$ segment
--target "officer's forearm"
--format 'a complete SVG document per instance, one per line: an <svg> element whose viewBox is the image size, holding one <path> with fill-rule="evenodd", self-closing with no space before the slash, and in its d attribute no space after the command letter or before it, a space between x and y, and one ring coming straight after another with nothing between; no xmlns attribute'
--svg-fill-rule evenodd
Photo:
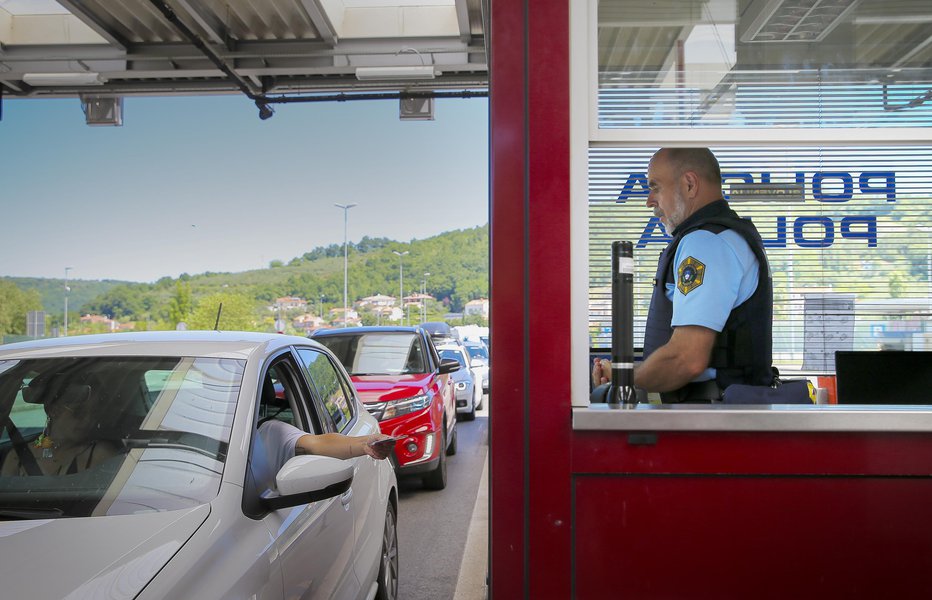
<svg viewBox="0 0 932 600"><path fill-rule="evenodd" d="M634 383L636 387L641 388L649 392L666 392L678 389L690 382L696 376L689 370L683 368L683 362L676 356L668 356L668 352L664 352L665 347L661 347L646 360L635 367L634 374Z"/></svg>
<svg viewBox="0 0 932 600"><path fill-rule="evenodd" d="M669 342L655 351L644 361L635 367L634 376L635 386L651 392L666 392L681 388L703 372L708 366L712 346L716 335L715 331L699 326L676 327Z"/></svg>

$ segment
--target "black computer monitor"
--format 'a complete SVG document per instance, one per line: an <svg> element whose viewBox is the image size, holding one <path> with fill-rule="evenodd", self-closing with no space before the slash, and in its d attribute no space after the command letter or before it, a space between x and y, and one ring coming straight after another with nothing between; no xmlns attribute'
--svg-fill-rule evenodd
<svg viewBox="0 0 932 600"><path fill-rule="evenodd" d="M837 403L841 404L922 405L932 405L932 351L835 351Z"/></svg>

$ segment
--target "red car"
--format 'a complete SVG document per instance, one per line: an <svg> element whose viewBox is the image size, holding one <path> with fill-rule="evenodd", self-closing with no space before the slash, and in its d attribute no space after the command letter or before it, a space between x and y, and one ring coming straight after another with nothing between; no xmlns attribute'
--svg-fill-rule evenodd
<svg viewBox="0 0 932 600"><path fill-rule="evenodd" d="M354 384L360 399L370 413L380 421L382 432L399 438L395 443L394 458L398 476L418 475L422 477L425 488L442 489L446 487L447 473L446 456L455 454L457 445L456 430L456 412L453 382L449 374L461 368L456 360L441 360L429 335L422 328L380 326L323 330L314 333L312 337L330 349L344 365Z"/></svg>

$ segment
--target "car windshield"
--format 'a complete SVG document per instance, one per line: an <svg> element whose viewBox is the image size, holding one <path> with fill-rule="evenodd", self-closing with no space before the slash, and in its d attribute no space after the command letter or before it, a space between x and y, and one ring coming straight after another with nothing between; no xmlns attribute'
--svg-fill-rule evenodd
<svg viewBox="0 0 932 600"><path fill-rule="evenodd" d="M441 359L451 359L455 360L459 363L461 367L467 367L465 360L461 352L456 350L448 349L440 349L439 352Z"/></svg>
<svg viewBox="0 0 932 600"><path fill-rule="evenodd" d="M232 420L245 366L243 360L183 357L81 357L0 361L0 519L97 516L173 510L205 504L217 495L231 433Z"/></svg>
<svg viewBox="0 0 932 600"><path fill-rule="evenodd" d="M427 373L427 368L418 335L407 332L367 332L361 333L321 336L315 339L329 348L342 363L350 375L394 375Z"/></svg>
<svg viewBox="0 0 932 600"><path fill-rule="evenodd" d="M488 361L489 357L486 349L482 346L474 346L470 345L465 347L471 358L480 358L484 360Z"/></svg>

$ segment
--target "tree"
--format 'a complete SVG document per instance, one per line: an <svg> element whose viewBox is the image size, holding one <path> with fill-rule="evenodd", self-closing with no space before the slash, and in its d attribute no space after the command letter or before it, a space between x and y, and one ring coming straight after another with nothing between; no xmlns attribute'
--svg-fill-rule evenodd
<svg viewBox="0 0 932 600"><path fill-rule="evenodd" d="M34 290L24 291L11 282L0 280L0 336L8 334L17 334L21 335L26 333L26 312L42 310L39 293Z"/></svg>
<svg viewBox="0 0 932 600"><path fill-rule="evenodd" d="M192 312L193 308L193 303L190 285L180 280L176 282L175 293L169 303L169 319L175 327L181 322L186 321Z"/></svg>
<svg viewBox="0 0 932 600"><path fill-rule="evenodd" d="M253 299L245 295L232 293L216 293L204 297L199 300L190 318L189 329L206 330L218 329L228 331L238 330L249 331L255 331L259 320L257 306ZM218 323L218 311L220 311L220 318Z"/></svg>

